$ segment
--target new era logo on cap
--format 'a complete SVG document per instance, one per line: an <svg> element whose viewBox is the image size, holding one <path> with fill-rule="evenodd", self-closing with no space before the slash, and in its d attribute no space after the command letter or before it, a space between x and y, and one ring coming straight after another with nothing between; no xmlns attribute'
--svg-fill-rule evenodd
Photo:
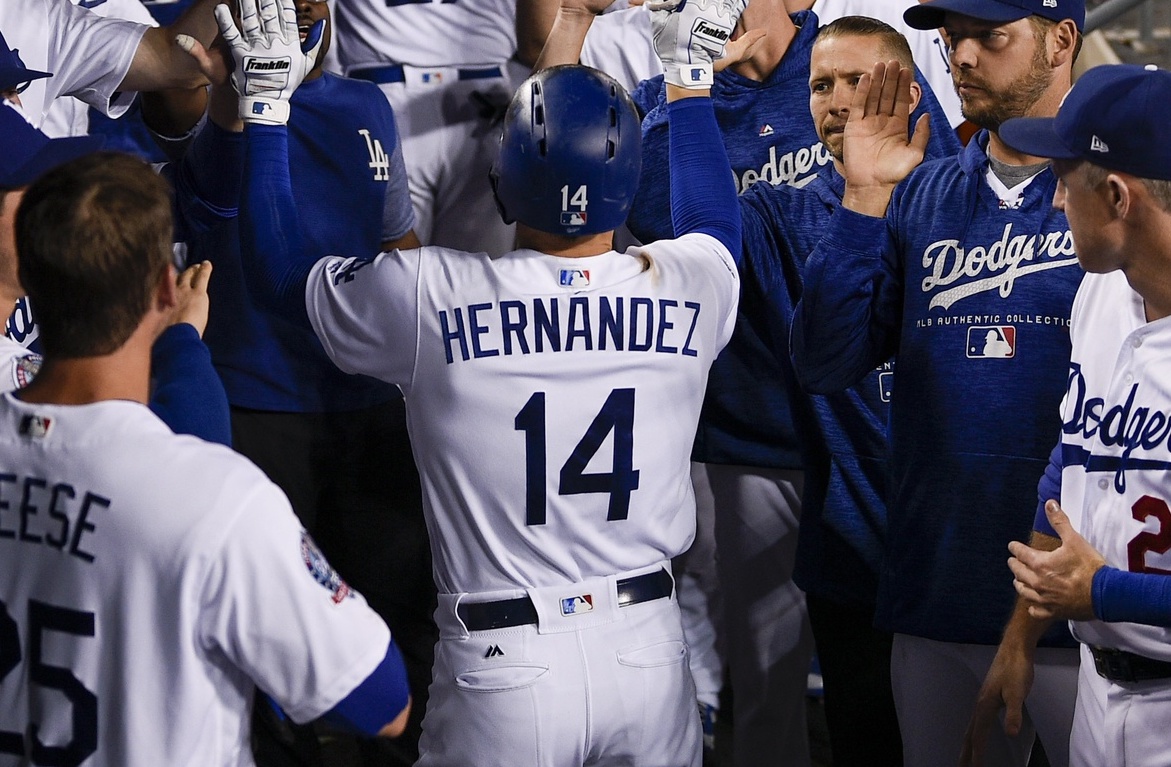
<svg viewBox="0 0 1171 767"><path fill-rule="evenodd" d="M1095 135L1091 137L1090 150L1095 152L1108 153L1109 149L1108 145L1097 136Z"/></svg>

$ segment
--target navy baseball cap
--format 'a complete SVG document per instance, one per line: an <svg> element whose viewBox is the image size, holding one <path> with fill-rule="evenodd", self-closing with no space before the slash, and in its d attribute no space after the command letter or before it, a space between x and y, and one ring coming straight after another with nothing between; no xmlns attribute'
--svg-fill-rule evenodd
<svg viewBox="0 0 1171 767"><path fill-rule="evenodd" d="M33 80L50 77L51 73L28 69L20 59L18 50L9 48L1 32L0 35L0 90L8 90Z"/></svg>
<svg viewBox="0 0 1171 767"><path fill-rule="evenodd" d="M1056 159L1082 159L1102 167L1127 173L1142 178L1171 180L1171 145L1167 140L1167 126L1171 124L1171 73L1151 65L1101 65L1085 72L1066 95L1055 118L1016 118L1004 121L997 135L1011 148L1035 156Z"/></svg>
<svg viewBox="0 0 1171 767"><path fill-rule="evenodd" d="M1083 30L1085 17L1085 0L930 0L908 8L904 13L904 21L913 28L924 30L936 29L943 26L945 13L951 12L990 22L1008 23L1034 15L1057 21L1072 19L1076 24L1079 31Z"/></svg>
<svg viewBox="0 0 1171 767"><path fill-rule="evenodd" d="M104 136L86 136L52 139L33 126L12 106L0 105L0 145L5 148L0 154L0 189L18 189L29 185L46 172L66 162L97 150L104 144Z"/></svg>

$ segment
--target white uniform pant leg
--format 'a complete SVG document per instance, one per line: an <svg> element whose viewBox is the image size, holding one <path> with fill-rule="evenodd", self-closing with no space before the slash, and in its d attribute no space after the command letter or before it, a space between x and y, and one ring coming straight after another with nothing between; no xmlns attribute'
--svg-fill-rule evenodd
<svg viewBox="0 0 1171 767"><path fill-rule="evenodd" d="M617 620L574 631L542 633L536 624L468 633L455 613L458 595L441 595L436 617L440 633L417 767L563 767L586 764L602 767L701 767L702 737L676 599L664 598L617 609Z"/></svg>
<svg viewBox="0 0 1171 767"><path fill-rule="evenodd" d="M689 550L675 559L673 563L684 633L690 652L690 667L696 684L698 702L718 708L723 680L722 639L719 635L722 608L716 569L714 521L715 512L714 501L708 481L705 463L692 463L692 481L696 499L697 523L695 540Z"/></svg>
<svg viewBox="0 0 1171 767"><path fill-rule="evenodd" d="M894 634L891 667L892 687L903 743L905 767L936 767L958 760L977 696L997 649L993 646L943 642L902 634ZM1025 705L1021 731L1015 738L1008 738L1000 727L992 728L985 746L985 764L989 767L1025 767L1036 735L1043 728L1042 740L1052 767L1067 767L1069 733L1076 694L1076 649L1039 648L1035 657L1034 683Z"/></svg>
<svg viewBox="0 0 1171 767"><path fill-rule="evenodd" d="M516 226L503 224L487 177L499 145L500 124L491 117L480 116L480 109L487 111L491 108L478 101L474 93L487 100L501 100L506 104L513 91L507 77L490 79L446 82L440 85L421 86L412 82L379 84L395 112L416 222L415 231L422 244L448 247L471 252L485 251L494 256L514 250Z"/></svg>
<svg viewBox="0 0 1171 767"><path fill-rule="evenodd" d="M707 470L715 502L719 582L723 596L726 650L733 695L733 750L736 767L759 765L805 767L810 763L805 697L814 645L803 594L792 581L800 510L801 472L709 464Z"/></svg>
<svg viewBox="0 0 1171 767"><path fill-rule="evenodd" d="M1132 683L1115 683L1098 676L1088 649L1083 645L1077 707L1070 747L1072 767L1166 767L1171 764L1171 740L1166 733L1171 719L1171 680L1154 680Z"/></svg>

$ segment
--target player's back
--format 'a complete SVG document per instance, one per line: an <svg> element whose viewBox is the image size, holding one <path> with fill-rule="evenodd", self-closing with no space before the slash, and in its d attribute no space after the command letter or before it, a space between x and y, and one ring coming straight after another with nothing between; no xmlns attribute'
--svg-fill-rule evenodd
<svg viewBox="0 0 1171 767"><path fill-rule="evenodd" d="M252 683L240 668L241 648L230 639L252 620L232 594L242 558L223 554L242 545L259 523L274 536L282 535L280 495L250 463L221 447L173 434L141 404L116 400L78 406L29 405L5 394L0 399L0 764L26 764L21 753L31 747L31 764L142 765L251 765L245 723ZM247 588L263 590L254 580Z"/></svg>
<svg viewBox="0 0 1171 767"><path fill-rule="evenodd" d="M738 294L738 276L726 250L707 235L691 235L634 250L563 259L524 249L497 258L433 248L384 255L370 264L332 262L327 296L310 294L310 313L337 364L401 384L406 398L413 445L429 512L437 581L444 592L479 592L570 583L656 564L685 550L694 535L694 502L689 481L689 456L710 365L731 334Z"/></svg>

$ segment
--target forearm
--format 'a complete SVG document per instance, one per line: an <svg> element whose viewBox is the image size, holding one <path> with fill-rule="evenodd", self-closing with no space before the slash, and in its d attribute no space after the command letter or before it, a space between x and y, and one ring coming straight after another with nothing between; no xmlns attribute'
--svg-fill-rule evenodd
<svg viewBox="0 0 1171 767"><path fill-rule="evenodd" d="M1001 646L1024 652L1031 656L1040 639L1053 623L1055 619L1044 619L1036 618L1029 614L1027 601L1022 597L1018 597L1012 614L1005 628ZM1030 537L1029 546L1040 551L1055 551L1061 544L1060 538L1034 531Z"/></svg>
<svg viewBox="0 0 1171 767"><path fill-rule="evenodd" d="M689 91L668 84L670 145L671 205L672 221L676 236L694 232L703 232L720 240L739 263L742 248L740 213L727 155L707 91Z"/></svg>
<svg viewBox="0 0 1171 767"><path fill-rule="evenodd" d="M304 297L307 277L316 259L305 254L288 168L288 132L285 126L252 124L245 128L245 170L240 212L240 235L244 275L253 297L266 308L305 328L310 328Z"/></svg>
<svg viewBox="0 0 1171 767"><path fill-rule="evenodd" d="M1060 500L1063 461L1062 454L1062 445L1060 440L1051 452L1049 462L1038 483L1038 504L1034 520L1034 530L1041 533L1054 538L1059 536L1048 519L1045 509L1048 500Z"/></svg>
<svg viewBox="0 0 1171 767"><path fill-rule="evenodd" d="M517 58L521 63L534 68L549 37L556 17L559 0L517 0L516 12Z"/></svg>
<svg viewBox="0 0 1171 767"><path fill-rule="evenodd" d="M229 406L223 386L212 364L210 352L201 340L195 327L185 323L180 323L167 328L152 347L152 374L155 380L155 388L149 404L151 410L176 433L193 435L208 441L231 446L231 436Z"/></svg>
<svg viewBox="0 0 1171 767"><path fill-rule="evenodd" d="M532 68L536 71L559 65L579 63L581 52L586 36L594 18L594 13L583 9L563 7L559 6L541 52Z"/></svg>
<svg viewBox="0 0 1171 767"><path fill-rule="evenodd" d="M829 230L816 246L805 265L803 291L794 313L790 342L790 352L798 381L808 391L822 394L842 390L857 383L877 365L893 356L896 349L901 313L901 276L893 257L886 221L839 209L830 220Z"/></svg>

